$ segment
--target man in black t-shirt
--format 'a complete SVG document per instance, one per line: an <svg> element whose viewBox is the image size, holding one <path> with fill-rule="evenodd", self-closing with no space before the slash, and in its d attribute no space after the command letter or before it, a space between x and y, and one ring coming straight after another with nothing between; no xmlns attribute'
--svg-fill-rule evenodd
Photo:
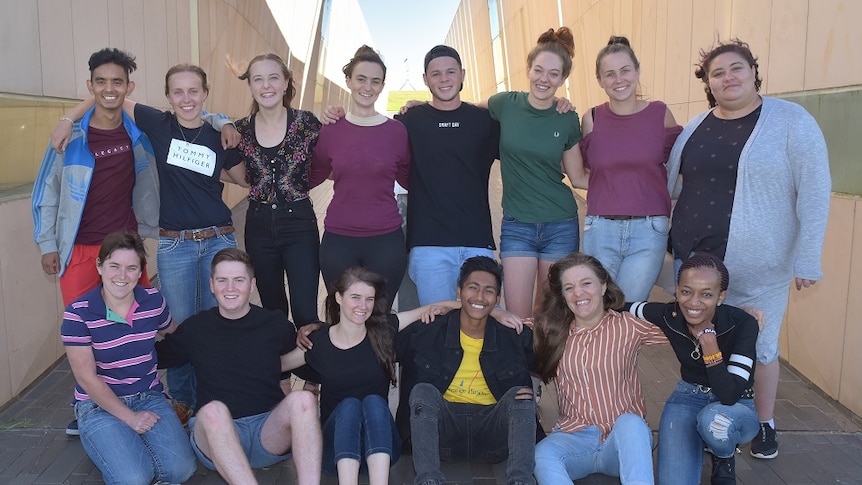
<svg viewBox="0 0 862 485"><path fill-rule="evenodd" d="M488 110L461 101L460 94L465 75L458 52L452 47L438 44L426 54L423 78L433 97L429 103L417 105L405 113L394 117L406 126L411 146L411 162L409 178L407 213L407 243L409 250L409 275L416 285L420 306L453 299L461 265L472 256L485 256L493 258L496 247L493 237L488 196L488 185L491 166L498 157L500 125L490 117ZM331 123L345 114L341 107L328 107L324 114L323 123Z"/></svg>
<svg viewBox="0 0 862 485"><path fill-rule="evenodd" d="M197 380L196 399L198 410L189 423L191 444L201 462L209 469L218 471L228 483L255 483L252 468L268 467L293 456L299 484L316 484L320 482L322 444L316 397L308 391L294 391L285 396L280 388L281 356L295 347L296 332L293 325L281 311L264 309L250 304L249 297L255 282L251 260L247 253L235 248L225 248L213 257L210 285L219 306L188 318L175 332L156 344L160 368L191 362Z"/></svg>
<svg viewBox="0 0 862 485"><path fill-rule="evenodd" d="M488 197L488 183L491 166L498 155L499 141L499 124L492 120L487 110L461 101L460 94L465 75L458 52L450 46L438 45L430 50L425 57L423 79L432 94L431 103L419 105L396 118L406 125L411 145L412 162L410 168L407 219L407 244L410 249L409 274L417 287L420 305L452 299L461 264L472 256L487 256L493 258L496 247L493 238Z"/></svg>

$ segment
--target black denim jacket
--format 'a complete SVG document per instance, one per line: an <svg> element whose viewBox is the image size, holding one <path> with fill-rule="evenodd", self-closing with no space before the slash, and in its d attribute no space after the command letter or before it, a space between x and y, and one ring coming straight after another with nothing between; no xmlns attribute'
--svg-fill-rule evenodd
<svg viewBox="0 0 862 485"><path fill-rule="evenodd" d="M415 383L430 383L442 393L446 391L462 361L463 353L460 343L460 310L454 310L444 315L438 316L434 322L426 325L421 322L415 322L400 332L396 340L397 357L402 366L400 385L400 402L396 418L401 436L409 436L409 395ZM479 357L480 368L492 394L498 401L511 387L522 386L531 387L530 372L533 368L532 331L525 327L520 335L514 330L504 326L489 316L487 322L482 350Z"/></svg>

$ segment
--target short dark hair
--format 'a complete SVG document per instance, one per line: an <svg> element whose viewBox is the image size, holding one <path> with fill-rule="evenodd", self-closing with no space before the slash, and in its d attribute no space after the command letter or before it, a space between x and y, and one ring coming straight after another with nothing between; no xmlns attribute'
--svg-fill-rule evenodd
<svg viewBox="0 0 862 485"><path fill-rule="evenodd" d="M131 72L136 70L137 66L133 55L115 48L105 48L96 52L91 55L88 62L91 79L95 69L104 64L116 64L124 69L126 76L126 81L129 82L129 77Z"/></svg>
<svg viewBox="0 0 862 485"><path fill-rule="evenodd" d="M254 268L251 256L246 252L237 248L225 248L216 253L216 254L213 258L211 264L211 273L214 273L216 266L220 263L234 261L245 264L251 277L254 277Z"/></svg>
<svg viewBox="0 0 862 485"><path fill-rule="evenodd" d="M679 278L683 271L690 269L709 268L715 269L719 273L721 281L720 291L727 291L729 284L729 273L725 265L721 259L712 254L704 252L697 252L683 262L679 270L677 277Z"/></svg>
<svg viewBox="0 0 862 485"><path fill-rule="evenodd" d="M99 250L97 262L100 266L118 249L128 249L136 252L140 260L140 267L143 268L146 264L146 252L143 241L137 233L125 231L117 231L109 234L104 238Z"/></svg>
<svg viewBox="0 0 862 485"><path fill-rule="evenodd" d="M501 293L503 278L503 269L502 265L492 258L485 256L475 256L466 260L461 266L457 284L459 289L463 287L467 279L473 272L482 271L492 274L495 278L497 283L497 293Z"/></svg>

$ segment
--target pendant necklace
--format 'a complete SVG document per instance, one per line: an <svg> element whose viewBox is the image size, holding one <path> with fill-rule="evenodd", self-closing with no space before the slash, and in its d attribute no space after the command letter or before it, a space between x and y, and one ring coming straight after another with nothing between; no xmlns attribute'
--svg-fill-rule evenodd
<svg viewBox="0 0 862 485"><path fill-rule="evenodd" d="M203 130L202 129L203 125L197 129L198 131L190 143L186 138L184 134L184 129L182 125L180 124L178 120L177 119L177 124L181 133L181 135L183 139L186 143L194 144L198 137L199 137Z"/></svg>

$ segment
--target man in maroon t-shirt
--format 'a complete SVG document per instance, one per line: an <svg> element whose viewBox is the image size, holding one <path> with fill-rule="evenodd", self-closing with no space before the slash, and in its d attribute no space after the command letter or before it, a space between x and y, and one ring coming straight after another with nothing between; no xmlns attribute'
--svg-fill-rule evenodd
<svg viewBox="0 0 862 485"><path fill-rule="evenodd" d="M134 56L114 48L107 48L94 53L89 60L90 78L86 82L88 90L95 98L95 108L81 122L81 141L71 142L63 154L47 153L43 161L33 194L34 221L36 228L36 241L42 252L41 265L48 275L58 274L63 301L66 306L100 284L96 263L99 248L106 235L116 231L138 232L138 223L132 208L132 197L136 179L134 143L124 125L123 102L136 86L128 77L136 68ZM77 425L73 421L67 429L68 434L77 435ZM145 268L139 284L150 286ZM61 122L74 123L71 119L64 117Z"/></svg>

